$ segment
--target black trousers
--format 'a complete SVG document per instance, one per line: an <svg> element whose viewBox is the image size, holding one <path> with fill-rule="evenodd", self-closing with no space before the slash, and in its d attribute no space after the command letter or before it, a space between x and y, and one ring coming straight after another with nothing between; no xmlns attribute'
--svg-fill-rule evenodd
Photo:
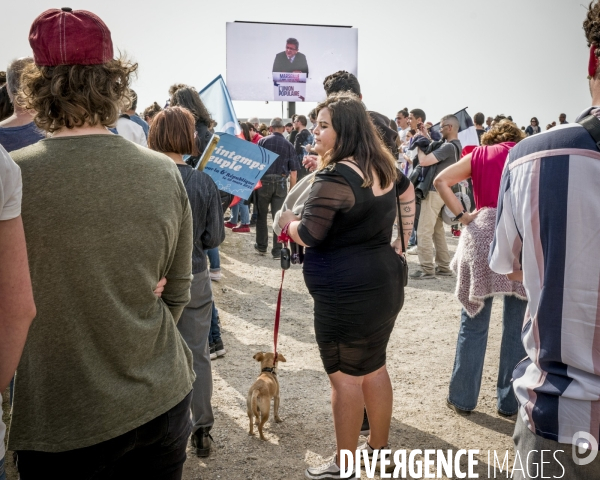
<svg viewBox="0 0 600 480"><path fill-rule="evenodd" d="M269 233L267 225L267 218L269 206L271 210L271 218L273 219L276 212L280 210L287 195L287 178L282 176L266 175L262 178L262 187L256 191L256 200L258 209L258 213L256 229L256 243L260 251L266 252L268 248L268 241ZM278 236L273 233L273 247L271 251L272 255L279 255L281 251L282 245L276 241Z"/></svg>
<svg viewBox="0 0 600 480"><path fill-rule="evenodd" d="M186 454L186 449L191 430L190 408L192 395L191 392L181 402L168 411L140 427L112 439L84 448L56 453L24 450L15 452L15 456L20 480L44 480L50 478L60 478L64 480L129 480L133 479L154 480L181 480Z"/></svg>

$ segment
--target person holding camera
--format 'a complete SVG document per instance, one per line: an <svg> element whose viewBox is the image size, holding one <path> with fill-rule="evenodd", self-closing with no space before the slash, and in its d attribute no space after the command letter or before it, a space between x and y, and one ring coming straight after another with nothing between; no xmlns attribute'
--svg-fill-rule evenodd
<svg viewBox="0 0 600 480"><path fill-rule="evenodd" d="M450 259L443 223L440 213L444 206L444 202L432 183L430 187L422 193L419 221L417 229L417 236L419 243L417 252L421 268L409 275L412 280L435 279L437 275L448 276L452 275L449 267ZM426 154L422 148L418 147L418 158L420 167L430 167L423 170L423 178L433 178L446 168L459 160L462 146L458 137L459 121L455 115L447 115L440 120L440 132L445 142L438 148ZM421 136L430 139L428 131L424 124L420 123L415 141ZM435 248L435 264L434 261L434 246Z"/></svg>
<svg viewBox="0 0 600 480"><path fill-rule="evenodd" d="M405 245L411 232L414 215L414 194L412 184L396 167L395 159L385 147L371 119L357 96L345 91L331 96L317 107L316 149L320 157L320 165L304 206L301 219L290 210L281 212L279 224L295 243L307 247L303 264L304 279L315 304L315 333L322 361L332 386L332 405L338 453L330 462L318 467L306 469L305 477L311 479L340 478L339 452L342 448L355 451L363 419L363 409L366 404L370 425L370 435L361 449L387 448L393 401L392 386L386 368L386 347L404 299L404 270L400 237L391 243L398 198L401 206Z"/></svg>

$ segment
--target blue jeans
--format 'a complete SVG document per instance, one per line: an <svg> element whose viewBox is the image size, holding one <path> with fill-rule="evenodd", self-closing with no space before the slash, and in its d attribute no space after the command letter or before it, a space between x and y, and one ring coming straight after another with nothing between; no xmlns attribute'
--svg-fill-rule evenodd
<svg viewBox="0 0 600 480"><path fill-rule="evenodd" d="M238 220L238 213L241 214L241 225L250 225L249 212L249 206L244 204L242 199L240 202L231 208L231 217L230 222L237 224Z"/></svg>
<svg viewBox="0 0 600 480"><path fill-rule="evenodd" d="M220 270L220 262L219 249L220 248L216 247L215 248L207 250L206 251L207 256L208 256L210 267L210 271L216 271Z"/></svg>
<svg viewBox="0 0 600 480"><path fill-rule="evenodd" d="M218 311L216 308L214 300L212 306L212 311L211 324L208 338L209 340L209 344L211 345L215 343L221 339L221 335L219 323Z"/></svg>
<svg viewBox="0 0 600 480"><path fill-rule="evenodd" d="M461 323L458 336L454 366L450 382L448 399L450 403L463 410L471 411L476 407L480 389L492 307L493 297L485 299L483 309L474 317L469 317L463 308L461 314ZM514 296L504 296L503 321L503 326L497 386L497 408L499 412L510 416L518 411L518 405L511 383L514 366L526 356L521 340L521 333L527 302Z"/></svg>
<svg viewBox="0 0 600 480"><path fill-rule="evenodd" d="M6 480L5 463L5 458L4 456L1 460L0 458L0 480Z"/></svg>

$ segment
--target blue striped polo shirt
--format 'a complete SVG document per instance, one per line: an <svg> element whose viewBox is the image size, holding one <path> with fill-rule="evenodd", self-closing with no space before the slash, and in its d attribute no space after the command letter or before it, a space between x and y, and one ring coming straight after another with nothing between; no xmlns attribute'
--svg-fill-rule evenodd
<svg viewBox="0 0 600 480"><path fill-rule="evenodd" d="M511 150L504 169L499 197L495 237L491 246L489 261L491 269L502 275L523 269L524 283L529 302L522 329L522 339L527 356L514 370L513 385L520 407L520 415L527 426L539 436L560 442L578 444L577 432L589 433L600 442L600 152L588 132L578 123L559 126L523 140Z"/></svg>

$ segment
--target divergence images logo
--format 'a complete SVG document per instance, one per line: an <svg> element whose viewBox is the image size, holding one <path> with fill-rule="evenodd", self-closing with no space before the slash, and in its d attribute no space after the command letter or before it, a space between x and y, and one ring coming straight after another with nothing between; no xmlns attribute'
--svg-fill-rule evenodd
<svg viewBox="0 0 600 480"><path fill-rule="evenodd" d="M592 435L586 432L578 432L574 434L572 442L572 457L575 464L582 466L589 464L595 459L598 453L598 443ZM587 452L590 454L584 457L580 457L576 454L582 455Z"/></svg>

